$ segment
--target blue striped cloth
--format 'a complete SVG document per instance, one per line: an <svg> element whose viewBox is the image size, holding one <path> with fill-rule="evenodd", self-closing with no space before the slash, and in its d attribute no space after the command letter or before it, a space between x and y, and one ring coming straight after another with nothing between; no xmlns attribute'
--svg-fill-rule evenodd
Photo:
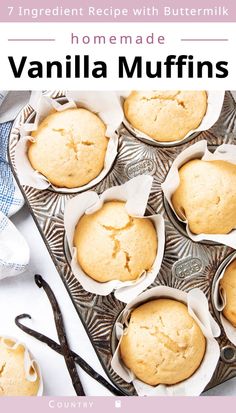
<svg viewBox="0 0 236 413"><path fill-rule="evenodd" d="M8 136L13 122L7 122L0 124L0 247L0 279L3 278L21 273L26 270L29 260L29 249L27 244L23 237L15 227L8 217L9 217L18 211L23 205L24 201L21 193L16 185L9 165L7 161L7 156Z"/></svg>
<svg viewBox="0 0 236 413"><path fill-rule="evenodd" d="M8 139L9 133L13 122L7 122L0 125L0 211L5 215L10 216L17 212L22 206L24 202L22 195L19 190L14 181L11 171L10 167L7 161L7 153Z"/></svg>

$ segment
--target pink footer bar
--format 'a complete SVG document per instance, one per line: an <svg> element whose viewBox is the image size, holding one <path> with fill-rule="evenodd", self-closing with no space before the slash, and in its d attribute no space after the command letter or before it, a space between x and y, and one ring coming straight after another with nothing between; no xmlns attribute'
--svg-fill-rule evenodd
<svg viewBox="0 0 236 413"><path fill-rule="evenodd" d="M84 0L1 0L0 19L1 22L236 22L236 0L133 0L94 0L92 1Z"/></svg>
<svg viewBox="0 0 236 413"><path fill-rule="evenodd" d="M25 413L72 412L85 411L91 413L102 413L106 412L113 413L129 413L133 412L137 413L141 413L145 412L154 413L162 411L167 413L171 412L192 413L199 413L199 411L214 411L214 413L222 413L222 411L231 411L235 403L235 397L201 397L197 398L169 397L153 397L122 397L118 398L114 397L44 397L33 398L29 397L21 398L23 397L2 397L0 400L0 408L1 412L13 413L20 411Z"/></svg>

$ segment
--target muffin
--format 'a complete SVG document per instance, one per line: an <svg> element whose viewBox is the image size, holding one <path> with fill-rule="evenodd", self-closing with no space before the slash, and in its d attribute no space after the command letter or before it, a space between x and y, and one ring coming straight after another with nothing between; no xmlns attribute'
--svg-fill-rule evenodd
<svg viewBox="0 0 236 413"><path fill-rule="evenodd" d="M24 346L20 344L14 349L15 342L9 339L4 338L0 337L0 396L34 396L38 394L40 383L39 373L35 381L30 381L26 376L25 368L24 364L25 350ZM33 366L31 374L32 376L34 372ZM3 344L5 342L7 346Z"/></svg>
<svg viewBox="0 0 236 413"><path fill-rule="evenodd" d="M178 141L184 138L188 132L197 128L201 123L207 109L207 93L204 91L133 91L124 102L124 112L126 118L132 126L157 141L164 142Z"/></svg>
<svg viewBox="0 0 236 413"><path fill-rule="evenodd" d="M92 214L82 216L76 227L74 237L74 245L77 251L77 259L79 264L85 273L90 277L99 282L106 282L112 280L129 281L137 279L144 271L150 270L155 260L157 252L157 238L156 231L153 224L150 219L137 218L129 216L125 208L125 203L117 201L109 201L104 204L102 208Z"/></svg>
<svg viewBox="0 0 236 413"><path fill-rule="evenodd" d="M50 183L58 187L73 188L83 186L98 176L104 166L106 152L108 141L106 137L106 126L97 115L85 109L77 108L51 114L45 118L39 126L37 130L31 133L32 142L29 142L28 153L28 157L32 167L46 177Z"/></svg>
<svg viewBox="0 0 236 413"><path fill-rule="evenodd" d="M206 340L199 326L189 314L186 304L170 299L164 299L153 300L141 305L132 311L127 330L121 339L120 348L120 356L124 363L135 375L141 381L149 385L155 386L159 384L172 385L176 384L190 377L199 367L204 357L206 346Z"/></svg>
<svg viewBox="0 0 236 413"><path fill-rule="evenodd" d="M178 216L183 220L187 220L191 233L198 234L204 233L209 234L227 234L236 227L236 165L229 162L220 160L216 161L205 161L196 159L188 162L179 169L179 176L180 182L178 187L172 197L172 204Z"/></svg>
<svg viewBox="0 0 236 413"><path fill-rule="evenodd" d="M223 314L226 319L235 327L236 327L236 260L235 260L230 263L230 264L226 269L223 277L220 281L220 289L223 290L224 295L226 299L226 304L223 310Z"/></svg>

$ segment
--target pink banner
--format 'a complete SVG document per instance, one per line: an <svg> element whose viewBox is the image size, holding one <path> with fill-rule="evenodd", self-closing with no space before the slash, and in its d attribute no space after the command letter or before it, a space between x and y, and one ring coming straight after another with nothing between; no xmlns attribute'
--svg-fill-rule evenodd
<svg viewBox="0 0 236 413"><path fill-rule="evenodd" d="M114 397L43 397L36 398L32 397L1 397L0 406L2 412L12 413L18 411L26 413L33 413L71 412L102 413L106 412L113 413L130 413L134 412L139 413L146 411L150 413L154 413L162 411L167 413L171 412L192 413L197 413L200 411L214 411L214 413L220 413L223 411L231 411L235 403L234 397L213 397L207 398L203 397L199 398L167 397L122 397L118 398Z"/></svg>
<svg viewBox="0 0 236 413"><path fill-rule="evenodd" d="M147 0L121 0L117 1L111 0L49 0L1 0L0 21L3 22L236 22L236 0Z"/></svg>

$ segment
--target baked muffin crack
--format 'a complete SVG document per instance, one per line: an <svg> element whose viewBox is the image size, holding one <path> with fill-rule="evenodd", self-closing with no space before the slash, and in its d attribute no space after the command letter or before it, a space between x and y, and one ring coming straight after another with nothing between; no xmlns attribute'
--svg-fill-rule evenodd
<svg viewBox="0 0 236 413"><path fill-rule="evenodd" d="M127 217L129 218L128 222L123 226L118 228L113 226L109 226L104 224L101 224L103 228L107 229L106 230L115 232L117 234L121 231L125 230L133 226L134 224L134 220L131 216Z"/></svg>
<svg viewBox="0 0 236 413"><path fill-rule="evenodd" d="M176 95L167 97L160 95L149 97L151 98L146 97L142 97L141 100L142 101L148 102L153 100L161 102L166 101L168 105L169 102L175 102L177 105L178 106L182 107L185 111L188 111L183 100L181 100L177 97L182 93L180 92L179 91ZM157 108L156 109L156 113L153 118L153 122L157 122L160 114L164 109L165 111L165 106Z"/></svg>
<svg viewBox="0 0 236 413"><path fill-rule="evenodd" d="M147 102L152 100L156 100L165 101L163 100L169 101L173 101L177 100L176 98L182 93L179 91L174 94L171 96L163 96L163 94L155 94L155 91L153 91L155 95L150 97L142 96L140 100L143 101Z"/></svg>
<svg viewBox="0 0 236 413"><path fill-rule="evenodd" d="M117 254L121 251L120 241L116 238L114 234L111 234L110 237L111 237L113 242L114 242L113 252L112 254L112 258L116 258Z"/></svg>
<svg viewBox="0 0 236 413"><path fill-rule="evenodd" d="M53 131L56 132L60 133L62 136L65 136L65 129L63 128L52 128Z"/></svg>
<svg viewBox="0 0 236 413"><path fill-rule="evenodd" d="M83 141L81 141L77 143L83 145L88 146L92 146L95 144L92 142L87 140L85 141L81 140Z"/></svg>
<svg viewBox="0 0 236 413"><path fill-rule="evenodd" d="M131 258L128 252L124 250L121 250L124 252L126 260L125 267L128 271L130 274L131 272L131 270L129 266L129 261L130 263Z"/></svg>
<svg viewBox="0 0 236 413"><path fill-rule="evenodd" d="M161 315L159 315L159 319L160 323L162 326L163 327L164 327L164 323Z"/></svg>
<svg viewBox="0 0 236 413"><path fill-rule="evenodd" d="M131 275L131 269L129 265L131 258L130 254L126 250L122 248L120 241L117 237L121 231L127 230L128 229L133 226L134 222L133 218L129 216L129 220L127 224L126 223L123 227L117 228L116 228L112 226L108 226L104 224L100 225L107 231L111 232L111 234L109 235L113 242L114 243L112 255L112 258L116 258L119 252L123 252L125 256L125 263L124 268L126 268Z"/></svg>
<svg viewBox="0 0 236 413"><path fill-rule="evenodd" d="M166 334L157 327L156 326L155 333L152 333L150 332L151 335L157 335L158 333L158 337L163 345L163 346L169 350L174 353L180 353L184 350L187 349L188 345L187 344L183 345L180 345L167 334Z"/></svg>
<svg viewBox="0 0 236 413"><path fill-rule="evenodd" d="M73 138L74 137L70 137L68 140L68 144L67 142L66 146L73 150L75 154L75 157L78 161L78 147Z"/></svg>
<svg viewBox="0 0 236 413"><path fill-rule="evenodd" d="M6 363L7 362L3 363L0 369L0 377L3 375L5 367L6 367Z"/></svg>
<svg viewBox="0 0 236 413"><path fill-rule="evenodd" d="M180 106L182 106L185 110L186 108L185 104L183 100L178 99L178 97L181 93L180 91L175 94L176 95L166 97L162 95L155 95L151 97L144 97L146 96L141 97L141 101L143 101L148 102L153 100L157 100L161 102L161 101L165 101L169 102L170 101L178 103L176 104ZM159 113L164 108L159 108L161 109L157 112ZM155 118L154 120L156 120ZM157 115L158 117L158 114Z"/></svg>
<svg viewBox="0 0 236 413"><path fill-rule="evenodd" d="M80 137L78 137L78 141L76 141L75 136L74 130L73 128L69 129L59 128L54 128L53 131L60 133L61 136L66 137L67 141L66 146L74 151L75 155L75 159L79 160L78 159L79 145L89 146L93 146L94 144L94 142L88 140L84 140Z"/></svg>

